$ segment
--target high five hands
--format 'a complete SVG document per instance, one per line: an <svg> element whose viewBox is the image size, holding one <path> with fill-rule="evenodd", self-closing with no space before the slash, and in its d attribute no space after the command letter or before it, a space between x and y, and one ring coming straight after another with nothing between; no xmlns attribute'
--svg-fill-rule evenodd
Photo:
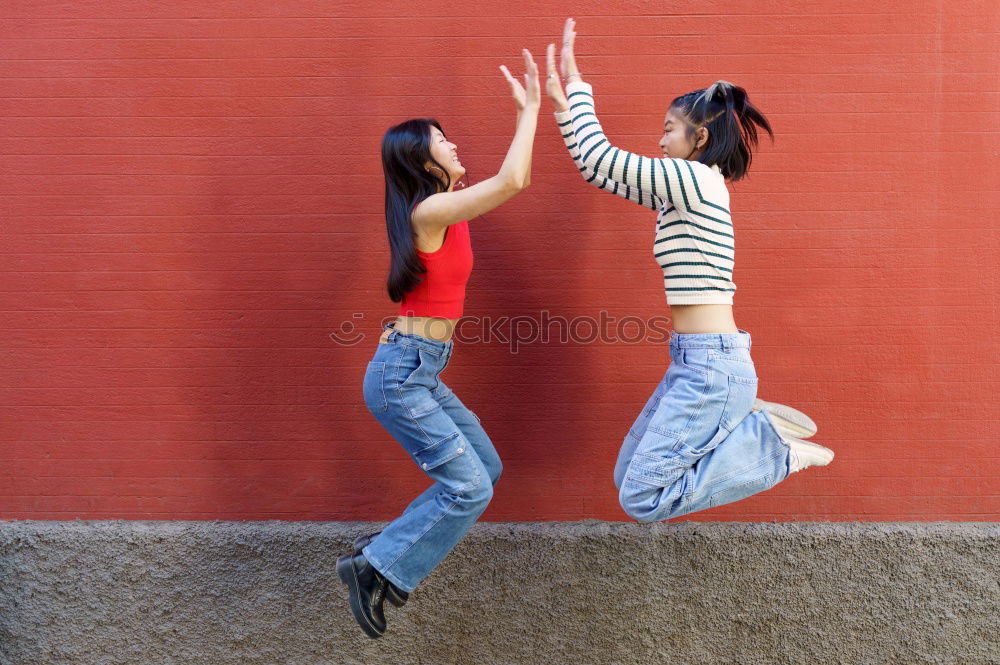
<svg viewBox="0 0 1000 665"><path fill-rule="evenodd" d="M576 36L574 19L569 18L565 21L558 71L556 66L555 45L550 43L547 48L547 71L546 90L557 111L564 111L568 109L568 103L560 77L568 83L581 78L575 60L574 45ZM538 76L538 68L530 52L526 49L522 49L525 65L524 85L514 78L506 66L501 64L500 68L511 88L511 93L518 111L522 111L530 107L536 109L540 106L540 92Z"/></svg>

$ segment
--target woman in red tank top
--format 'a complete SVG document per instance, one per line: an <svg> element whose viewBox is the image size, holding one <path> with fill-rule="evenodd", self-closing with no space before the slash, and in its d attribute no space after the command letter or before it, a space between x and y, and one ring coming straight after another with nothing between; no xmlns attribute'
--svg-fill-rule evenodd
<svg viewBox="0 0 1000 665"><path fill-rule="evenodd" d="M506 157L497 175L469 187L454 187L466 171L438 122L428 119L411 119L389 129L382 142L382 157L385 180L385 212L391 259L387 288L392 300L400 303L397 320L387 325L364 379L364 395L367 408L433 482L431 486L380 532L356 539L353 551L337 560L337 574L348 587L351 610L362 630L371 638L380 637L386 629L384 599L397 606L406 603L415 586L441 562L487 507L501 472L501 461L477 418L439 378L453 352L452 334L463 309L466 285L473 263L468 221L506 202L529 185L532 147L540 104L539 72L528 50L523 50L526 72L523 86L501 65L517 108L517 127Z"/></svg>

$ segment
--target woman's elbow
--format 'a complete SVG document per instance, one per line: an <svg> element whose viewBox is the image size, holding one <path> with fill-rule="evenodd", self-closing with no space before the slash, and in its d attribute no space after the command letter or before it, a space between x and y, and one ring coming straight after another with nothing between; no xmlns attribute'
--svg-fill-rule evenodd
<svg viewBox="0 0 1000 665"><path fill-rule="evenodd" d="M530 183L530 176L525 176L521 177L509 177L504 179L503 186L506 191L511 194L516 194L524 190Z"/></svg>

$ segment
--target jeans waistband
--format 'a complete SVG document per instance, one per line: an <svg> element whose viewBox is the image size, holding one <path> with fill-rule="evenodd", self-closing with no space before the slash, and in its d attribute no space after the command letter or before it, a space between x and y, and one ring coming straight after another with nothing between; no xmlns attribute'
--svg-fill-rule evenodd
<svg viewBox="0 0 1000 665"><path fill-rule="evenodd" d="M384 330L391 330L387 338L387 343L396 344L418 348L438 356L445 358L449 358L453 348L453 341L443 342L427 338L419 335L404 333L395 330L395 320L385 325Z"/></svg>
<svg viewBox="0 0 1000 665"><path fill-rule="evenodd" d="M751 338L750 333L739 328L737 333L688 333L684 334L671 331L669 344L675 348L713 348L725 350L732 348L751 348Z"/></svg>

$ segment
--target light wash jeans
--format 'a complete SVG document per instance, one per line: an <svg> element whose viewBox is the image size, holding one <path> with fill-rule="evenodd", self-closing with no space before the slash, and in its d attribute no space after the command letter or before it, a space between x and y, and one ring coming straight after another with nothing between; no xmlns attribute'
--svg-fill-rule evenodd
<svg viewBox="0 0 1000 665"><path fill-rule="evenodd" d="M391 330L387 343L380 344L368 366L364 380L364 399L369 410L379 422L398 442L434 484L420 495L362 551L366 559L390 581L408 593L441 562L487 507L502 469L501 462L493 445L474 413L468 409L440 378L452 354L453 344L395 331L391 322L386 328Z"/></svg>
<svg viewBox="0 0 1000 665"><path fill-rule="evenodd" d="M750 413L759 383L750 354L751 340L749 333L740 329L737 333L701 334L671 334L669 348L671 362L665 375L630 430L622 445L614 474L621 506L630 517L645 522L662 520L736 501L768 489L789 475L789 449L764 411Z"/></svg>

